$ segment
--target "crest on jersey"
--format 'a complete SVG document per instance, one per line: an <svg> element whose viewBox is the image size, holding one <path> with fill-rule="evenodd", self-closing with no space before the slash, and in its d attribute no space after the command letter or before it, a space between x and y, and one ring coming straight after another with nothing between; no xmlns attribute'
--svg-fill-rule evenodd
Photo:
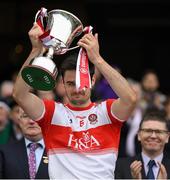
<svg viewBox="0 0 170 180"><path fill-rule="evenodd" d="M97 117L97 115L95 114L90 114L88 117L89 122L90 120L90 124L94 125L95 124L98 122Z"/></svg>

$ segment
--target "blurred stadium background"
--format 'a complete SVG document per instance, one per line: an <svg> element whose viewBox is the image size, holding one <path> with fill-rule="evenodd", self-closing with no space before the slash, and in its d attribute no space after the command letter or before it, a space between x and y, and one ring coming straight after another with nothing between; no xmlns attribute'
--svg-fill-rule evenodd
<svg viewBox="0 0 170 180"><path fill-rule="evenodd" d="M71 12L77 16L82 22L84 26L91 25L94 27L94 31L99 33L100 50L103 57L110 63L118 66L126 77L130 77L136 80L140 80L144 71L149 68L154 69L158 74L161 86L161 91L166 94L170 94L170 84L169 80L170 64L170 5L169 1L159 0L76 0L50 0L46 1L32 0L25 0L21 1L11 0L0 0L0 38L1 42L0 79L0 83L6 79L10 79L13 72L19 69L30 51L31 45L28 36L28 31L32 26L36 12L42 7L48 8L48 12L53 9L63 9Z"/></svg>

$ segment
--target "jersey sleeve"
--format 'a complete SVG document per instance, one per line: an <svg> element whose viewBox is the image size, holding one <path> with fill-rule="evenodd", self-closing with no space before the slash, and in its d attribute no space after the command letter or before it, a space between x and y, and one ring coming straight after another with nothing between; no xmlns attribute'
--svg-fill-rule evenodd
<svg viewBox="0 0 170 180"><path fill-rule="evenodd" d="M112 103L115 103L113 102L117 100L115 99L108 99L107 101L106 99L106 104L107 112L109 117L112 122L117 124L121 126L122 126L123 122L123 121L119 119L112 113L111 109Z"/></svg>
<svg viewBox="0 0 170 180"><path fill-rule="evenodd" d="M51 123L51 119L52 120L55 108L55 101L51 100L43 100L45 108L44 112L42 116L37 122L41 128L42 130L43 135L46 136L47 133Z"/></svg>

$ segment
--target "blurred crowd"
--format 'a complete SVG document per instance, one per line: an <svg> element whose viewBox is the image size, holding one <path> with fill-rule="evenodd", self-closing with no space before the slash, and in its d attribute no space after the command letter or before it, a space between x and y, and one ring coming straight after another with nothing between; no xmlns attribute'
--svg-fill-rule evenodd
<svg viewBox="0 0 170 180"><path fill-rule="evenodd" d="M131 78L127 78L128 81L136 93L138 102L134 111L131 115L129 119L124 123L121 131L121 135L119 149L119 157L133 157L137 154L141 152L141 146L137 138L137 134L139 129L139 125L141 121L145 115L151 112L158 112L167 119L170 130L170 96L166 94L166 95L162 93L159 89L160 89L160 83L158 74L153 70L149 69L144 72L140 82L135 80ZM106 80L96 71L98 73L96 73L98 81L95 86L94 89L95 94L94 101L99 101L104 100L108 98L118 98L116 94L113 91ZM169 158L170 156L170 141L167 145L166 143L165 152ZM122 73L120 69L119 68L114 66L120 73Z"/></svg>

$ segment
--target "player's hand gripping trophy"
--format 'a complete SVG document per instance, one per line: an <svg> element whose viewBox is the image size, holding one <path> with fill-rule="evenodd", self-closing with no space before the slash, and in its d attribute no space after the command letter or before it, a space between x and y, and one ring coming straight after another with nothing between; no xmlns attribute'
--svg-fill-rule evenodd
<svg viewBox="0 0 170 180"><path fill-rule="evenodd" d="M81 22L76 16L69 12L62 10L59 9L53 10L47 13L47 9L43 8L40 8L42 9L38 11L36 15L35 20L39 26L43 29L44 33L39 37L42 42L44 47L45 47L49 50L48 51L45 56L41 55L32 60L31 62L28 66L24 67L21 73L23 78L27 84L28 84L35 89L40 90L49 91L47 90L52 90L55 86L56 79L58 72L57 68L55 64L52 59L54 54L58 55L66 53L69 50L77 48L78 46L70 48L69 47L75 37L79 35L83 32L83 26ZM46 27L44 27L43 21L46 20Z"/></svg>

